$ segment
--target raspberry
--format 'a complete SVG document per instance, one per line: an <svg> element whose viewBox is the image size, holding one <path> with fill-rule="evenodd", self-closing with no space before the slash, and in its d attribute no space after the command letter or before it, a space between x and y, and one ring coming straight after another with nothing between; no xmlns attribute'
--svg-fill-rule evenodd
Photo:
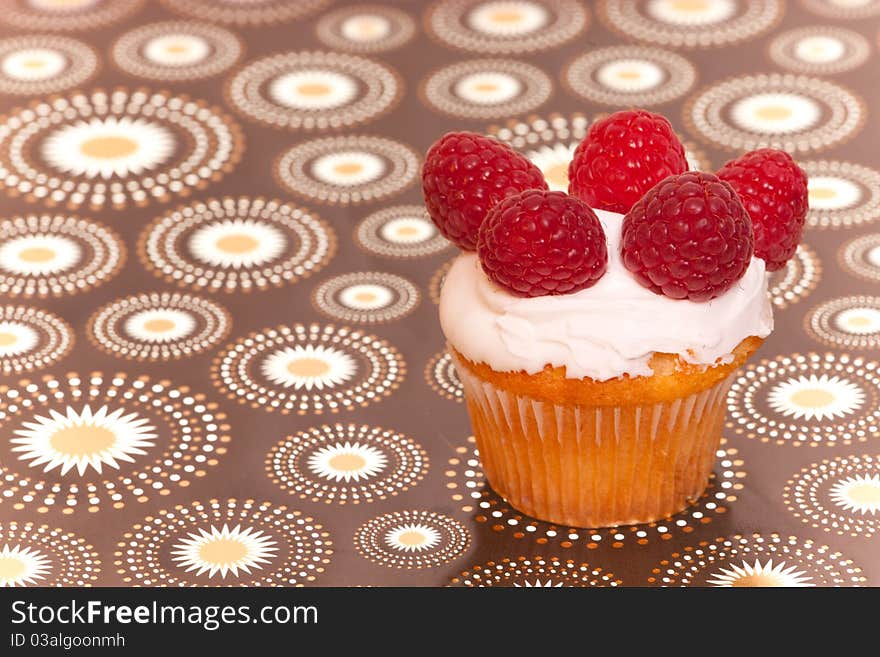
<svg viewBox="0 0 880 657"><path fill-rule="evenodd" d="M423 193L428 212L441 233L464 250L475 250L479 227L489 210L502 199L527 189L548 189L541 170L523 156L497 140L467 132L454 132L445 135L430 147L422 169Z"/></svg>
<svg viewBox="0 0 880 657"><path fill-rule="evenodd" d="M688 167L683 147L668 121L662 116L643 110L629 110L617 112L593 124L575 152L569 167L569 193L579 198L594 208L625 214L654 185L668 176L688 171Z"/></svg>
<svg viewBox="0 0 880 657"><path fill-rule="evenodd" d="M579 200L560 191L529 190L503 200L490 211L479 232L478 253L483 269L490 279L518 296L531 297L572 293L591 286L605 273L608 258L605 234L601 224L591 208Z"/></svg>
<svg viewBox="0 0 880 657"><path fill-rule="evenodd" d="M801 237L808 208L807 176L787 152L771 149L760 149L746 154L725 164L717 173L719 178L729 183L737 192L753 223L755 239L755 256L765 260L768 272L782 268L795 252Z"/></svg>
<svg viewBox="0 0 880 657"><path fill-rule="evenodd" d="M623 221L621 250L624 266L633 273L639 282L653 291L675 299L709 300L726 291L744 275L752 258L754 241L751 221L737 194L729 184L708 173L688 172L664 179L634 205Z"/></svg>

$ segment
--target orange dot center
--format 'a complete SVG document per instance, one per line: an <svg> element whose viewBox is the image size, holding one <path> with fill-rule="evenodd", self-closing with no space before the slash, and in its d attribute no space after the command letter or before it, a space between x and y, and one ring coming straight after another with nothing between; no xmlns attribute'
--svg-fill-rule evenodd
<svg viewBox="0 0 880 657"><path fill-rule="evenodd" d="M174 322L170 320L162 318L148 320L144 324L144 328L148 331L154 333L160 333L172 330L175 326Z"/></svg>
<svg viewBox="0 0 880 657"><path fill-rule="evenodd" d="M418 546L424 544L427 538L420 532L410 530L402 533L398 538L398 541L402 544L408 546Z"/></svg>
<svg viewBox="0 0 880 657"><path fill-rule="evenodd" d="M297 90L301 95L314 97L327 95L331 92L331 88L328 85L320 83L306 83L298 86Z"/></svg>
<svg viewBox="0 0 880 657"><path fill-rule="evenodd" d="M0 347L4 347L9 346L15 344L18 340L17 336L11 333L7 332L0 332Z"/></svg>
<svg viewBox="0 0 880 657"><path fill-rule="evenodd" d="M199 550L199 557L204 561L211 564L220 566L233 564L242 560L248 553L247 547L241 541L229 538L219 538L207 542L202 545Z"/></svg>
<svg viewBox="0 0 880 657"><path fill-rule="evenodd" d="M49 248L43 247L30 247L22 250L19 254L19 259L25 262L34 263L41 263L50 261L56 257L55 251Z"/></svg>
<svg viewBox="0 0 880 657"><path fill-rule="evenodd" d="M216 247L221 251L232 254L242 254L250 252L256 249L259 244L258 240L249 235L243 234L230 234L219 238L216 243Z"/></svg>
<svg viewBox="0 0 880 657"><path fill-rule="evenodd" d="M791 402L795 405L805 408L821 408L829 405L835 400L835 396L829 391L822 389L804 389L795 392L791 397Z"/></svg>
<svg viewBox="0 0 880 657"><path fill-rule="evenodd" d="M792 110L786 107L775 105L762 106L756 110L756 114L761 120L777 121L789 118L792 114Z"/></svg>
<svg viewBox="0 0 880 657"><path fill-rule="evenodd" d="M361 455L353 454L338 454L330 459L329 464L333 469L344 472L359 471L366 465L366 461Z"/></svg>
<svg viewBox="0 0 880 657"><path fill-rule="evenodd" d="M880 506L880 487L875 484L866 483L856 485L849 489L847 493L848 498L855 504L872 507Z"/></svg>
<svg viewBox="0 0 880 657"><path fill-rule="evenodd" d="M568 163L559 163L548 167L545 173L545 178L550 182L559 187L567 188L568 184Z"/></svg>
<svg viewBox="0 0 880 657"><path fill-rule="evenodd" d="M90 456L100 453L116 444L116 435L107 428L84 424L59 429L51 435L49 442L53 449L69 457Z"/></svg>
<svg viewBox="0 0 880 657"><path fill-rule="evenodd" d="M82 154L90 157L102 159L110 159L124 157L132 154L137 151L138 145L136 141L127 137L122 136L108 135L109 136L94 137L83 142L80 146L80 150Z"/></svg>
<svg viewBox="0 0 880 657"><path fill-rule="evenodd" d="M17 579L26 572L26 565L21 559L11 556L7 556L3 557L0 557L0 580L4 580L8 581Z"/></svg>
<svg viewBox="0 0 880 657"><path fill-rule="evenodd" d="M327 374L331 370L330 366L326 361L316 358L300 358L291 361L287 365L287 370L291 375L299 377L319 377Z"/></svg>

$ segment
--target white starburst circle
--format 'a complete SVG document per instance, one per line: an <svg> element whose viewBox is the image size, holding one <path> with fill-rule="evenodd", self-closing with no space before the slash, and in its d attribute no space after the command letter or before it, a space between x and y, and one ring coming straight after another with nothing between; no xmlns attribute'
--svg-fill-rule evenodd
<svg viewBox="0 0 880 657"><path fill-rule="evenodd" d="M841 210L852 207L861 201L864 195L860 187L854 181L838 176L820 175L808 177L808 183L809 205L811 210L821 210L832 211Z"/></svg>
<svg viewBox="0 0 880 657"><path fill-rule="evenodd" d="M25 546L4 544L0 552L0 588L7 587L16 587L32 585L40 585L51 569L51 563L48 557L40 551L29 546Z"/></svg>
<svg viewBox="0 0 880 657"><path fill-rule="evenodd" d="M405 552L419 552L430 549L438 544L441 538L440 534L435 528L425 524L417 523L406 523L389 528L386 532L384 538L386 545L393 549Z"/></svg>
<svg viewBox="0 0 880 657"><path fill-rule="evenodd" d="M812 374L808 377L803 375L780 382L768 393L768 402L772 409L785 416L800 419L821 421L846 416L859 409L865 401L865 392L857 385L839 376L818 375Z"/></svg>
<svg viewBox="0 0 880 657"><path fill-rule="evenodd" d="M547 25L550 19L547 9L538 3L526 1L495 1L478 4L467 16L467 24L476 31L495 37L513 38L534 33Z"/></svg>
<svg viewBox="0 0 880 657"><path fill-rule="evenodd" d="M386 165L382 158L375 154L367 151L356 151L352 150L326 154L315 159L311 168L313 174L320 180L328 184L346 187L360 185L374 181L381 177L386 172Z"/></svg>
<svg viewBox="0 0 880 657"><path fill-rule="evenodd" d="M730 562L729 568L721 568L707 580L707 584L718 587L815 587L814 579L801 570L797 570L797 565L787 566L785 561L780 561L774 567L772 558L767 560L763 565L758 557L753 565L743 560L741 567Z"/></svg>
<svg viewBox="0 0 880 657"><path fill-rule="evenodd" d="M12 238L0 244L0 269L22 276L42 276L67 271L81 260L82 250L77 242L64 236L39 233Z"/></svg>
<svg viewBox="0 0 880 657"><path fill-rule="evenodd" d="M309 344L282 348L269 355L262 364L262 372L271 382L296 390L304 389L306 390L332 388L351 379L357 370L357 362L346 353L330 347Z"/></svg>
<svg viewBox="0 0 880 657"><path fill-rule="evenodd" d="M211 47L207 40L198 35L180 32L178 33L167 33L149 39L142 47L143 56L152 63L170 67L189 66L203 62L211 55Z"/></svg>
<svg viewBox="0 0 880 657"><path fill-rule="evenodd" d="M768 92L749 95L734 103L730 110L731 119L742 129L765 134L789 134L803 131L815 126L821 118L822 110L819 104L809 97L793 93Z"/></svg>
<svg viewBox="0 0 880 657"><path fill-rule="evenodd" d="M850 476L839 481L830 488L829 495L832 501L844 510L857 512L863 515L877 515L880 510L880 474L869 475L858 475Z"/></svg>
<svg viewBox="0 0 880 657"><path fill-rule="evenodd" d="M538 577L534 581L526 580L521 584L518 582L514 582L513 586L517 588L560 588L564 586L562 582L555 583L550 579L543 581Z"/></svg>
<svg viewBox="0 0 880 657"><path fill-rule="evenodd" d="M578 143L565 144L561 143L556 143L552 145L542 145L538 148L525 153L529 160L537 166L543 174L549 188L553 191L568 191L568 168Z"/></svg>
<svg viewBox="0 0 880 657"><path fill-rule="evenodd" d="M655 19L665 23L684 26L698 26L717 25L733 17L737 11L737 3L732 0L704 0L691 2L679 0L652 0L646 5L647 13Z"/></svg>
<svg viewBox="0 0 880 657"><path fill-rule="evenodd" d="M66 65L66 61L62 53L54 49L33 47L8 53L0 62L0 70L5 75L15 80L31 82L45 80L58 75L63 71Z"/></svg>
<svg viewBox="0 0 880 657"><path fill-rule="evenodd" d="M117 117L96 118L59 127L46 138L42 146L42 154L48 164L61 172L95 178L109 179L114 176L123 178L153 169L167 161L175 150L175 138L169 130L161 125L141 118Z"/></svg>
<svg viewBox="0 0 880 657"><path fill-rule="evenodd" d="M36 347L40 339L38 332L23 322L8 321L0 321L0 358L6 358L24 353Z"/></svg>
<svg viewBox="0 0 880 657"><path fill-rule="evenodd" d="M617 92L629 93L645 91L656 88L663 83L665 76L663 69L655 63L648 60L632 59L620 59L622 60L611 61L599 67L596 73L596 78L599 83Z"/></svg>
<svg viewBox="0 0 880 657"><path fill-rule="evenodd" d="M106 405L93 411L88 404L77 410L69 405L64 414L51 409L48 416L37 415L13 432L16 437L9 441L15 445L11 451L19 454L19 460L28 461L30 467L41 467L44 473L59 467L62 476L74 468L81 477L90 467L100 474L105 465L119 470L119 461L134 462L136 456L148 454L145 450L155 446L156 428L136 413L128 413L121 407L111 411Z"/></svg>
<svg viewBox="0 0 880 657"><path fill-rule="evenodd" d="M260 530L255 530L251 527L242 528L240 523L231 528L225 522L219 531L213 523L208 530L201 528L196 532L189 532L187 537L175 543L172 549L172 560L187 572L196 571L196 576L207 572L209 579L219 573L224 580L229 572L235 577L239 577L239 570L250 575L253 569L262 569L263 564L268 564L278 551L277 542Z"/></svg>
<svg viewBox="0 0 880 657"><path fill-rule="evenodd" d="M340 107L354 100L358 93L358 84L354 78L338 71L317 69L306 69L283 74L271 80L268 86L268 93L271 98L283 106L303 110L321 110Z"/></svg>
<svg viewBox="0 0 880 657"><path fill-rule="evenodd" d="M189 238L188 247L193 256L205 263L213 266L237 269L259 266L271 261L283 253L288 242L282 231L265 221L250 218L244 219L237 218L217 221L197 228Z"/></svg>
<svg viewBox="0 0 880 657"><path fill-rule="evenodd" d="M469 102L480 105L495 105L510 101L518 96L522 91L523 87L521 81L514 76L503 72L485 71L470 74L462 77L454 83L452 90L455 95Z"/></svg>
<svg viewBox="0 0 880 657"><path fill-rule="evenodd" d="M195 329L197 325L196 321L192 314L171 308L158 308L140 311L135 313L125 320L124 325L125 330L134 338L148 342L168 342L178 340L190 335Z"/></svg>
<svg viewBox="0 0 880 657"><path fill-rule="evenodd" d="M308 458L308 467L314 474L332 481L356 482L374 477L387 467L388 460L384 453L375 447L357 442L346 441L342 443L338 442L318 449Z"/></svg>

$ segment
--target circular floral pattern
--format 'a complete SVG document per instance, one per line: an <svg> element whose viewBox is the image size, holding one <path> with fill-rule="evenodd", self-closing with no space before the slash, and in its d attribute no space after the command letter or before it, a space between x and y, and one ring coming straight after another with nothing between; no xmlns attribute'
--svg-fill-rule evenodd
<svg viewBox="0 0 880 657"><path fill-rule="evenodd" d="M117 66L131 75L161 81L187 81L215 76L227 70L237 62L243 53L243 45L240 39L230 31L210 24L180 21L165 21L140 26L125 33L113 43L110 54Z"/></svg>
<svg viewBox="0 0 880 657"><path fill-rule="evenodd" d="M880 234L867 234L848 241L841 248L838 255L838 259L843 267L851 273L868 281L880 281Z"/></svg>
<svg viewBox="0 0 880 657"><path fill-rule="evenodd" d="M362 556L377 564L400 569L418 569L434 567L455 560L466 550L470 542L470 536L466 527L452 518L436 512L420 510L405 510L392 512L375 518L362 525L356 532L354 538L355 547Z"/></svg>
<svg viewBox="0 0 880 657"><path fill-rule="evenodd" d="M0 21L16 29L30 31L46 30L51 31L76 31L93 30L120 21L139 10L145 0L0 0Z"/></svg>
<svg viewBox="0 0 880 657"><path fill-rule="evenodd" d="M837 348L874 349L880 346L880 298L869 296L849 296L828 300L812 309L805 318L805 327L808 334L822 343Z"/></svg>
<svg viewBox="0 0 880 657"><path fill-rule="evenodd" d="M126 532L117 544L114 563L124 582L136 586L158 587L175 586L301 586L316 580L330 560L332 542L321 524L301 512L281 505L237 499L213 500L206 502L193 501L149 516Z"/></svg>
<svg viewBox="0 0 880 657"><path fill-rule="evenodd" d="M464 398L463 386L454 365L451 355L444 350L431 358L426 366L424 374L426 380L431 388L440 395L452 401L463 402Z"/></svg>
<svg viewBox="0 0 880 657"><path fill-rule="evenodd" d="M363 250L373 255L396 258L416 258L431 255L448 249L451 243L439 233L423 205L400 205L381 209L365 217L357 226L354 232L355 241Z"/></svg>
<svg viewBox="0 0 880 657"><path fill-rule="evenodd" d="M312 294L312 303L317 310L332 318L347 322L364 323L383 323L399 319L411 313L419 303L421 295L415 285L403 277L393 274L381 272L353 272L328 279L317 287Z"/></svg>
<svg viewBox="0 0 880 657"><path fill-rule="evenodd" d="M124 243L116 234L105 227L87 220L69 216L30 215L0 221L0 294L12 297L59 296L78 293L105 283L117 273L124 263L126 253Z"/></svg>
<svg viewBox="0 0 880 657"><path fill-rule="evenodd" d="M500 0L452 0L435 3L427 12L426 25L429 34L445 45L468 51L487 54L504 54L523 53L549 49L566 43L585 30L589 22L589 14L586 8L573 0Z"/></svg>
<svg viewBox="0 0 880 657"><path fill-rule="evenodd" d="M34 586L48 587L53 586L90 587L97 578L101 563L98 553L83 539L72 533L31 522L12 521L0 524L0 588L7 587Z"/></svg>
<svg viewBox="0 0 880 657"><path fill-rule="evenodd" d="M532 111L547 101L552 91L552 80L540 69L527 63L506 59L476 59L449 65L429 75L420 87L420 94L424 102L433 109L457 118L470 119L496 119Z"/></svg>
<svg viewBox="0 0 880 657"><path fill-rule="evenodd" d="M387 499L414 487L423 478L428 468L428 455L415 441L399 433L377 427L338 424L314 428L289 436L273 447L266 459L266 468L272 481L293 495L316 502L334 503L343 505Z"/></svg>
<svg viewBox="0 0 880 657"><path fill-rule="evenodd" d="M807 244L800 243L794 255L783 268L770 274L769 287L768 291L775 308L783 309L799 301L809 295L818 284L822 271L822 267L817 255Z"/></svg>
<svg viewBox="0 0 880 657"><path fill-rule="evenodd" d="M880 529L880 457L869 455L860 456L854 455L824 460L803 468L798 474L788 481L783 491L783 498L788 509L805 523L828 532L844 535L873 537Z"/></svg>
<svg viewBox="0 0 880 657"><path fill-rule="evenodd" d="M522 515L489 487L481 467L475 440L471 435L465 445L456 447L454 456L449 459L444 474L453 501L476 522L488 526L495 533L509 532L514 539L530 538L540 545L551 544L567 549L580 544L591 550L606 544L618 549L630 544L646 545L650 542L670 540L677 534L688 534L730 510L728 504L736 502L738 493L743 487L742 481L746 476L744 462L736 448L729 446L724 438L716 454L718 461L707 488L698 500L682 512L653 523L592 529L572 528L551 524Z"/></svg>
<svg viewBox="0 0 880 657"><path fill-rule="evenodd" d="M316 414L348 410L380 400L398 387L405 374L404 362L395 348L377 337L346 327L295 324L253 333L228 346L215 363L212 373L215 382L228 397L262 410Z"/></svg>
<svg viewBox="0 0 880 657"><path fill-rule="evenodd" d="M225 309L214 301L179 292L154 292L126 297L107 304L93 314L88 323L87 332L94 345L107 353L132 360L149 361L166 361L189 357L211 349L225 338L231 328L231 317Z"/></svg>
<svg viewBox="0 0 880 657"><path fill-rule="evenodd" d="M817 544L810 539L802 540L794 536L784 537L774 533L765 536L755 533L750 536L736 535L727 538L721 537L689 546L661 561L648 579L649 584L664 586L769 587L859 586L866 581L858 567L828 546Z"/></svg>
<svg viewBox="0 0 880 657"><path fill-rule="evenodd" d="M415 22L406 12L390 6L358 4L354 7L343 7L327 14L319 20L316 26L316 35L324 44L338 50L362 53L376 53L395 49L409 42L415 34L416 30Z"/></svg>
<svg viewBox="0 0 880 657"><path fill-rule="evenodd" d="M14 111L0 122L0 186L10 194L70 207L88 205L97 209L109 204L118 208L131 204L144 205L151 200L164 201L175 195L186 195L220 177L235 165L244 149L239 127L220 111L182 95L176 96L163 92L118 89L111 92L78 93Z"/></svg>
<svg viewBox="0 0 880 657"><path fill-rule="evenodd" d="M295 52L274 55L257 60L247 65L233 76L226 87L227 96L231 105L246 117L279 128L306 130L349 127L374 119L394 106L402 95L402 85L396 72L385 65L359 56L328 52Z"/></svg>
<svg viewBox="0 0 880 657"><path fill-rule="evenodd" d="M0 447L0 472L4 486L3 500L17 509L35 508L38 513L46 513L54 506L66 515L78 510L99 511L108 506L121 508L134 499L143 503L155 495L167 495L206 474L208 466L216 466L230 439L224 415L216 404L182 386L144 376L91 374L85 378L73 373L61 378L46 376L38 381L23 381L17 386L6 386L0 404L0 427L11 438Z"/></svg>
<svg viewBox="0 0 880 657"><path fill-rule="evenodd" d="M308 211L277 200L249 197L207 199L175 210L158 218L146 228L139 241L139 256L146 267L169 282L193 288L232 293L280 286L298 281L320 270L334 255L336 248L335 234L327 224Z"/></svg>
<svg viewBox="0 0 880 657"><path fill-rule="evenodd" d="M707 2L703 0L600 0L599 15L611 28L628 37L665 46L693 48L699 48L729 45L755 37L767 31L783 16L784 4L778 0L716 0Z"/></svg>
<svg viewBox="0 0 880 657"><path fill-rule="evenodd" d="M355 135L325 138L299 143L282 154L275 166L275 171L281 185L290 191L306 198L325 203L346 205L377 201L398 193L415 182L419 174L419 157L411 147L383 137Z"/></svg>
<svg viewBox="0 0 880 657"><path fill-rule="evenodd" d="M833 445L863 442L877 433L880 419L880 376L877 363L862 358L828 353L823 355L816 354L783 356L772 360L765 359L745 366L732 385L728 398L728 427L747 437L781 445Z"/></svg>
<svg viewBox="0 0 880 657"><path fill-rule="evenodd" d="M496 587L549 588L574 587L615 587L621 585L621 580L615 577L613 573L606 572L601 568L569 559L564 560L557 557L532 557L519 556L515 558L505 558L477 565L462 572L451 580L452 585L463 587Z"/></svg>
<svg viewBox="0 0 880 657"><path fill-rule="evenodd" d="M739 76L713 85L697 94L685 108L685 119L691 130L710 144L739 152L765 147L777 148L793 152L807 152L825 149L851 137L862 127L865 119L864 103L850 91L834 83L817 78L777 73Z"/></svg>
<svg viewBox="0 0 880 657"><path fill-rule="evenodd" d="M98 56L92 48L81 41L53 35L33 35L0 39L0 93L29 96L43 95L64 90L81 84L95 75L98 68Z"/></svg>
<svg viewBox="0 0 880 657"><path fill-rule="evenodd" d="M778 65L798 73L815 74L836 74L857 68L866 62L871 52L870 45L867 39L857 32L831 26L820 25L790 30L782 33L773 40L769 47L769 55Z"/></svg>
<svg viewBox="0 0 880 657"><path fill-rule="evenodd" d="M29 371L42 369L61 360L72 348L75 342L73 329L60 317L32 306L8 306L0 306L0 371L3 375L18 374Z"/></svg>
<svg viewBox="0 0 880 657"><path fill-rule="evenodd" d="M199 19L248 27L277 24L299 19L316 12L329 4L330 0L161 0L165 5L172 10L181 14Z"/></svg>
<svg viewBox="0 0 880 657"><path fill-rule="evenodd" d="M880 214L880 173L872 169L847 162L822 160L801 162L800 165L808 175L809 207L806 224L809 228L832 229L857 226L874 221Z"/></svg>
<svg viewBox="0 0 880 657"><path fill-rule="evenodd" d="M579 56L566 66L561 77L572 92L586 101L615 106L649 106L666 103L681 97L691 89L696 79L696 68L685 58L675 53L651 47L623 45L593 49Z"/></svg>
<svg viewBox="0 0 880 657"><path fill-rule="evenodd" d="M454 262L454 258L441 265L442 266L436 270L429 281L428 290L430 298L434 304L439 304L441 291L446 275Z"/></svg>
<svg viewBox="0 0 880 657"><path fill-rule="evenodd" d="M801 0L801 4L811 11L822 16L841 19L855 19L871 17L880 14L880 1L876 0Z"/></svg>

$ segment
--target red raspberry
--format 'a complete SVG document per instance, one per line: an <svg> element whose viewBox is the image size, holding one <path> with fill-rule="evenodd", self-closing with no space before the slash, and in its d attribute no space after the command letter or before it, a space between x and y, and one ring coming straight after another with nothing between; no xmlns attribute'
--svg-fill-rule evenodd
<svg viewBox="0 0 880 657"><path fill-rule="evenodd" d="M529 190L503 200L490 211L479 232L478 253L483 269L488 277L517 296L531 297L572 293L591 286L605 273L608 258L605 234L601 224L591 208L579 200L560 191Z"/></svg>
<svg viewBox="0 0 880 657"><path fill-rule="evenodd" d="M569 193L579 198L594 208L625 214L654 185L668 176L688 171L684 149L668 121L662 116L643 110L631 110L617 112L593 124L575 152L569 167Z"/></svg>
<svg viewBox="0 0 880 657"><path fill-rule="evenodd" d="M719 178L729 183L737 192L753 223L755 239L755 255L765 260L767 270L774 271L782 268L795 252L801 237L808 208L807 175L786 152L773 149L760 149L746 154L725 164L717 173Z"/></svg>
<svg viewBox="0 0 880 657"><path fill-rule="evenodd" d="M540 170L526 158L497 140L467 132L447 133L429 148L422 170L423 193L428 212L441 233L464 250L475 250L479 227L490 209L501 200L527 189L547 189L547 184Z"/></svg>
<svg viewBox="0 0 880 657"><path fill-rule="evenodd" d="M687 172L664 179L634 205L623 221L621 251L625 267L646 287L671 298L704 301L716 297L734 285L747 271L753 252L753 232L750 219L738 196L729 184L708 173Z"/></svg>

